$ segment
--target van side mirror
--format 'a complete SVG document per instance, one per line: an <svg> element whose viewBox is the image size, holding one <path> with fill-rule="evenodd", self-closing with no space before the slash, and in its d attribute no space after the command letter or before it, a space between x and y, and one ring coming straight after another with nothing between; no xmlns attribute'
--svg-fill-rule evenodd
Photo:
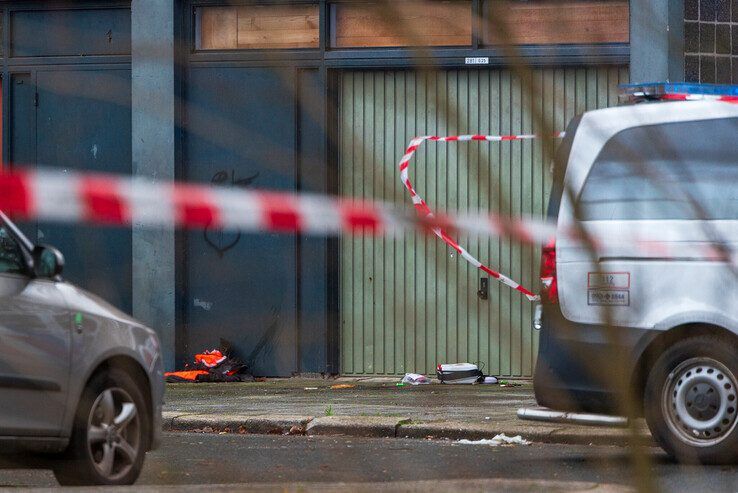
<svg viewBox="0 0 738 493"><path fill-rule="evenodd" d="M62 273L64 265L64 256L59 250L52 246L44 245L39 245L34 248L33 255L33 268L35 276L41 278L54 279Z"/></svg>

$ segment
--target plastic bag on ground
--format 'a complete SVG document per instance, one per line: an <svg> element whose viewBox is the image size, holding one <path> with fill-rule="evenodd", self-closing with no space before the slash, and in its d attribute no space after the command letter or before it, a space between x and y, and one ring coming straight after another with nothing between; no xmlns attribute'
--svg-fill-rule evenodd
<svg viewBox="0 0 738 493"><path fill-rule="evenodd" d="M490 446L511 445L530 445L531 442L524 439L519 435L512 437L508 437L504 433L496 435L493 439L469 440L465 439L459 440L455 443L469 445L486 445Z"/></svg>
<svg viewBox="0 0 738 493"><path fill-rule="evenodd" d="M430 379L424 375L412 373L406 373L402 380L402 383L414 385L429 384L431 383Z"/></svg>

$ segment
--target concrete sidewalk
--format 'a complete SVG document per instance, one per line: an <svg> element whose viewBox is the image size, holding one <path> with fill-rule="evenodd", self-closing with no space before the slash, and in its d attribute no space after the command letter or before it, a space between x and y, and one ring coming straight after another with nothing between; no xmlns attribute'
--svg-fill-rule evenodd
<svg viewBox="0 0 738 493"><path fill-rule="evenodd" d="M396 386L396 380L342 378L337 380L301 379L274 379L263 382L223 384L167 384L164 413L165 429L189 431L359 436L464 439L490 438L501 432L509 436L520 435L531 441L549 443L624 445L630 442L628 430L521 421L515 416L519 407L536 406L531 385L526 383L516 387L493 385L452 385ZM638 443L650 443L650 437L643 424L639 423Z"/></svg>

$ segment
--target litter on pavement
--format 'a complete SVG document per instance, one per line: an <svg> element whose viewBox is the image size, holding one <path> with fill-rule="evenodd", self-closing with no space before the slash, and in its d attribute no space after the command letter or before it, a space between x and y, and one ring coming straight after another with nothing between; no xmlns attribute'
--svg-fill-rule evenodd
<svg viewBox="0 0 738 493"><path fill-rule="evenodd" d="M496 435L493 439L470 440L466 439L459 440L455 443L467 445L485 445L489 446L512 445L529 445L532 443L524 439L519 435L512 437L508 437L504 433Z"/></svg>
<svg viewBox="0 0 738 493"><path fill-rule="evenodd" d="M425 375L413 373L406 373L401 382L405 384L416 385L426 384L430 384L431 380L427 377Z"/></svg>
<svg viewBox="0 0 738 493"><path fill-rule="evenodd" d="M484 375L479 369L477 365L469 363L457 363L453 364L439 364L437 367L437 377L441 383L458 384L473 384L483 379Z"/></svg>
<svg viewBox="0 0 738 493"><path fill-rule="evenodd" d="M228 356L225 350L215 349L211 351L205 351L194 356L194 365L191 367L187 364L185 370L165 373L165 378L168 383L194 382L240 382L252 380L254 378L246 374L246 366L238 360Z"/></svg>
<svg viewBox="0 0 738 493"><path fill-rule="evenodd" d="M438 379L441 383L454 384L473 384L477 383L490 384L496 384L498 381L496 377L490 376L485 376L476 364L468 363L456 363L454 364L439 364L437 367L437 375Z"/></svg>

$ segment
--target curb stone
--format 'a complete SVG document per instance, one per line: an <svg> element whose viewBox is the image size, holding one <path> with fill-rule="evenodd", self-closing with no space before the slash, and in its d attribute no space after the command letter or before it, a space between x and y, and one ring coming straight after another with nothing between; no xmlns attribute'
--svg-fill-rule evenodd
<svg viewBox="0 0 738 493"><path fill-rule="evenodd" d="M309 416L263 416L221 415L186 414L165 419L165 431L192 431L198 429L210 428L214 431L223 431L227 429L233 432L237 432L257 434L303 434L308 424L313 418ZM167 421L170 421L167 428Z"/></svg>
<svg viewBox="0 0 738 493"><path fill-rule="evenodd" d="M626 446L631 443L628 431L621 429L597 429L595 433L590 427L571 427L536 425L524 424L511 421L486 424L474 424L454 422L439 422L417 423L402 425L398 430L397 437L406 438L434 438L456 440L462 439L475 440L490 438L501 432L509 436L521 435L526 440L541 443L584 445L603 445ZM649 434L641 432L638 436L638 445L653 445Z"/></svg>
<svg viewBox="0 0 738 493"><path fill-rule="evenodd" d="M317 417L294 415L275 416L269 415L254 416L231 414L197 414L163 413L164 431L187 431L204 430L213 432L228 431L235 433L270 434L305 434L313 436L347 436L377 438L409 438L422 439L431 438L457 440L462 439L475 440L490 438L502 432L510 436L520 435L527 440L540 443L580 445L597 445L628 446L631 442L628 430L598 428L595 433L590 427L562 426L551 426L514 421L483 423L472 423L448 421L418 423L404 417L331 416ZM655 445L646 429L640 429L637 441L638 445Z"/></svg>
<svg viewBox="0 0 738 493"><path fill-rule="evenodd" d="M308 435L327 435L332 436L339 435L361 437L370 437L377 438L396 437L398 428L405 422L410 422L409 418L387 417L372 417L332 416L314 418L307 426L306 431Z"/></svg>

